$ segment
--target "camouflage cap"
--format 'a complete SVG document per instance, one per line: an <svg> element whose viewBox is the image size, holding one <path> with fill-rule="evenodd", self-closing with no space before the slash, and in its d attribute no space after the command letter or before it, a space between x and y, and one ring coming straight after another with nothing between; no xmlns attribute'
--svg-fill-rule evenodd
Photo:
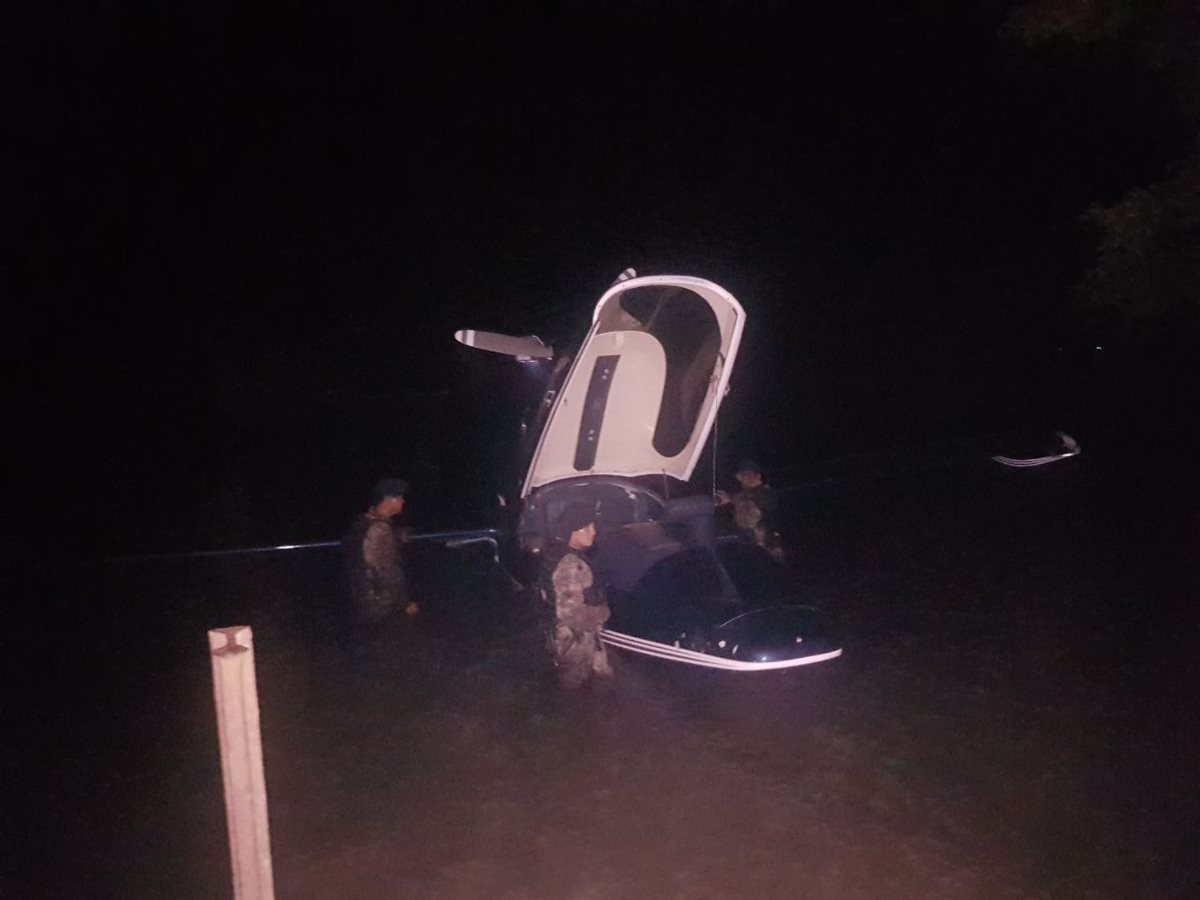
<svg viewBox="0 0 1200 900"><path fill-rule="evenodd" d="M392 497L402 498L408 493L409 485L405 480L396 478L384 478L377 482L372 491L372 498L374 503L378 503L387 498Z"/></svg>

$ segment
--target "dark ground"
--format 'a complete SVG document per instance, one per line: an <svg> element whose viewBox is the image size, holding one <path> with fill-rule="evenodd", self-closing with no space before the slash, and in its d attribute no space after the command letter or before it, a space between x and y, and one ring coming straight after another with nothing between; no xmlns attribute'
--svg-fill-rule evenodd
<svg viewBox="0 0 1200 900"><path fill-rule="evenodd" d="M803 595L827 609L846 639L843 658L807 669L761 674L712 673L624 655L611 687L568 697L555 691L528 620L481 556L426 552L413 571L425 611L417 627L387 627L367 635L342 630L337 559L325 550L201 561L70 567L50 606L53 629L20 629L38 647L8 679L28 694L8 746L30 748L32 767L5 754L18 802L6 811L17 842L0 875L4 897L211 898L229 895L228 861L205 629L237 623L254 626L277 894L282 898L1156 898L1193 898L1200 889L1200 713L1197 709L1197 518L1184 476L1165 466L1131 466L1085 449L1084 457L1039 470L1003 470L985 461L928 471L826 483L791 492L788 528Z"/></svg>

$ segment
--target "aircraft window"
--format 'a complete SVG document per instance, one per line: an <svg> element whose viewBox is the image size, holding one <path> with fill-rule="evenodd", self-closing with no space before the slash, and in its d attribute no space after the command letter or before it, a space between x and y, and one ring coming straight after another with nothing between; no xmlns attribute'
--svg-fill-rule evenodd
<svg viewBox="0 0 1200 900"><path fill-rule="evenodd" d="M709 304L695 292L682 287L667 285L651 285L626 291L618 296L619 304L608 304L601 314L598 332L629 330L649 333L659 341L665 351L666 375L663 396L652 442L655 451L667 457L676 456L685 449L691 438L704 402L721 347L719 323Z"/></svg>

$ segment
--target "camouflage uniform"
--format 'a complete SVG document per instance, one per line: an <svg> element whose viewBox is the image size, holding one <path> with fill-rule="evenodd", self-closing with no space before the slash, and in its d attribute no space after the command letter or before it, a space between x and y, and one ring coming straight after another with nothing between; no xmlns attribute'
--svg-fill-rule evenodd
<svg viewBox="0 0 1200 900"><path fill-rule="evenodd" d="M566 686L580 686L592 675L611 675L605 646L600 637L601 628L609 618L610 611L599 588L595 583L592 569L579 552L557 541L546 553L542 561L541 588L543 597L554 609L554 620L549 639L560 681Z"/></svg>
<svg viewBox="0 0 1200 900"><path fill-rule="evenodd" d="M367 513L357 519L347 540L348 560L352 597L356 615L361 622L379 621L406 607L409 601L400 542L389 520Z"/></svg>
<svg viewBox="0 0 1200 900"><path fill-rule="evenodd" d="M730 498L733 508L733 517L735 525L776 558L782 558L782 548L779 537L774 529L773 516L776 505L776 498L774 492L767 484L763 483L751 488L739 491Z"/></svg>

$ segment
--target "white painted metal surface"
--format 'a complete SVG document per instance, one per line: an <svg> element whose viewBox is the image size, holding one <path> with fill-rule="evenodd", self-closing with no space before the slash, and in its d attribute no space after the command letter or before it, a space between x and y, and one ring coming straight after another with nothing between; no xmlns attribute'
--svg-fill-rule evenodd
<svg viewBox="0 0 1200 900"><path fill-rule="evenodd" d="M220 747L235 900L274 900L273 877L253 647L252 630L245 625L208 630Z"/></svg>
<svg viewBox="0 0 1200 900"><path fill-rule="evenodd" d="M1036 467L1070 458L1080 454L1081 450L1077 442L1069 435L1062 432L1056 432L1064 448L1060 453L1030 458L1016 458L1000 455L990 457L995 461L1005 466L1020 468Z"/></svg>
<svg viewBox="0 0 1200 900"><path fill-rule="evenodd" d="M691 665L735 671L757 671L790 668L818 663L839 657L843 652L841 648L798 658L779 660L740 660L716 656L665 644L618 632L604 630L601 634L602 640L609 645L640 654Z"/></svg>
<svg viewBox="0 0 1200 900"><path fill-rule="evenodd" d="M561 479L599 474L630 477L665 474L684 481L690 478L710 432L731 373L744 326L745 313L738 301L720 286L706 280L687 276L664 275L633 278L615 283L601 298L594 309L592 326L557 397L532 458L521 496L526 497L533 489ZM655 427L664 398L667 369L665 350L656 337L631 324L630 330L598 330L601 318L625 292L655 284L688 289L709 305L720 331L720 348L688 442L676 455L664 456L652 446ZM598 357L619 356L598 436L598 444L593 464L587 469L576 469L576 453L580 438L580 426L589 385Z"/></svg>
<svg viewBox="0 0 1200 900"><path fill-rule="evenodd" d="M455 339L463 345L515 357L519 360L549 359L553 357L553 350L542 342L537 336L516 337L492 332L464 329L455 332Z"/></svg>

